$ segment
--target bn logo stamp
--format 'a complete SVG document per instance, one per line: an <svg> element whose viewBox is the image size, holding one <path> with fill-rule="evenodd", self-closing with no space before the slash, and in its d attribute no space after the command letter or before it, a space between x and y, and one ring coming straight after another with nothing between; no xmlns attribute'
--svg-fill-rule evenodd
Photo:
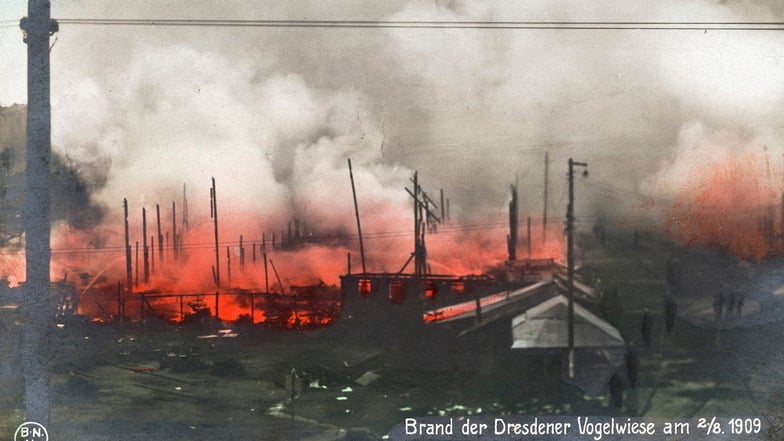
<svg viewBox="0 0 784 441"><path fill-rule="evenodd" d="M16 429L14 436L14 441L47 441L49 440L47 431L44 426L36 422L25 422Z"/></svg>

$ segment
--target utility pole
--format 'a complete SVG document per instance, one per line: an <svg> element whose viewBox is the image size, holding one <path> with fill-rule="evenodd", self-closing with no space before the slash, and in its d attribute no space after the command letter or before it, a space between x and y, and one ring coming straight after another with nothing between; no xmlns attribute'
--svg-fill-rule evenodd
<svg viewBox="0 0 784 441"><path fill-rule="evenodd" d="M510 185L511 193L511 200L509 203L509 225L510 233L507 238L508 255L508 259L511 263L516 260L516 252L518 240L518 222L517 179L515 185Z"/></svg>
<svg viewBox="0 0 784 441"><path fill-rule="evenodd" d="M354 180L350 157L349 157L348 164L354 205L359 239L360 251L362 270L363 275L366 274L366 270L365 257L362 232L359 213Z"/></svg>
<svg viewBox="0 0 784 441"><path fill-rule="evenodd" d="M156 211L157 229L159 257L159 263L162 267L164 257L163 254L163 244L164 240L161 227L160 214L160 208L159 204L156 204ZM154 246L153 248L153 255L154 253Z"/></svg>
<svg viewBox="0 0 784 441"><path fill-rule="evenodd" d="M549 152L545 152L545 157L544 181L543 200L544 200L543 207L543 218L542 222L543 228L542 236L543 244L547 243L546 242L547 230L547 221L548 199L549 177Z"/></svg>
<svg viewBox="0 0 784 441"><path fill-rule="evenodd" d="M176 210L176 205L175 201L172 201L172 236L173 256L175 261L178 260L178 245L177 233Z"/></svg>
<svg viewBox="0 0 784 441"><path fill-rule="evenodd" d="M187 230L189 227L188 210L188 206L186 192L186 185L184 182L183 187L183 203L182 226L183 231Z"/></svg>
<svg viewBox="0 0 784 441"><path fill-rule="evenodd" d="M568 337L569 359L569 377L574 378L574 236L574 167L588 167L587 163L573 161L570 157L568 163L569 200L567 211L567 259L568 277L567 281L568 291ZM587 168L584 172L584 176L587 176Z"/></svg>
<svg viewBox="0 0 784 441"><path fill-rule="evenodd" d="M440 188L440 203L441 215L441 219L443 223L446 223L446 211L445 203L444 190Z"/></svg>
<svg viewBox="0 0 784 441"><path fill-rule="evenodd" d="M422 268L424 265L421 246L420 231L421 227L421 213L419 199L419 194L418 175L416 170L413 177L414 191L414 212L415 234L414 260L415 266L415 274L418 276L424 272Z"/></svg>
<svg viewBox="0 0 784 441"><path fill-rule="evenodd" d="M132 264L131 260L132 258L132 249L130 244L129 235L128 207L127 199L123 198L124 216L125 238L126 275L126 288L129 292L133 292Z"/></svg>
<svg viewBox="0 0 784 441"><path fill-rule="evenodd" d="M50 36L58 31L58 23L50 18L50 2L46 0L28 0L28 16L21 19L20 26L24 33L23 39L27 46L28 62L27 66L26 199L24 207L26 275L24 309L27 316L23 341L23 374L25 381L25 420L37 422L45 426L49 423L50 409L48 358L48 334L52 310L50 306L50 234L50 175L51 141L50 66L49 44Z"/></svg>
<svg viewBox="0 0 784 441"><path fill-rule="evenodd" d="M412 258L415 263L415 275L420 276L429 273L429 268L426 261L427 255L425 240L425 236L428 224L432 227L443 221L429 207L432 205L434 209L438 208L434 201L428 197L427 193L423 190L419 184L417 171L414 171L414 175L411 181L414 187L413 192L407 188L404 188L414 201L414 232L415 238L414 251L406 263L401 271L409 264ZM446 202L448 217L449 198Z"/></svg>
<svg viewBox="0 0 784 441"><path fill-rule="evenodd" d="M407 190L414 200L415 245L413 254L415 266L415 273L418 277L427 273L425 236L426 230L426 224L424 220L425 212L424 202L420 200L420 195L425 198L424 193L418 182L418 174L415 170L412 181L414 188L413 192ZM431 211L427 211L427 215L432 215Z"/></svg>
<svg viewBox="0 0 784 441"><path fill-rule="evenodd" d="M142 212L143 243L143 263L144 267L143 280L146 285L149 281L150 272L149 261L149 252L147 238L147 229L146 212L146 208L143 207Z"/></svg>
<svg viewBox="0 0 784 441"><path fill-rule="evenodd" d="M215 250L215 257L214 278L216 286L220 288L220 263L219 248L218 225L217 195L216 191L215 178L212 176L211 199L211 213L213 218L214 228Z"/></svg>

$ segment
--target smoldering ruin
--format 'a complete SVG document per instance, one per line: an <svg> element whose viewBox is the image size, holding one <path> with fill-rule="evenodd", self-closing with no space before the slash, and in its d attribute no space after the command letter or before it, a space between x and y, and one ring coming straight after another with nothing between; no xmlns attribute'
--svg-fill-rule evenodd
<svg viewBox="0 0 784 441"><path fill-rule="evenodd" d="M576 415L691 418L707 412L729 417L752 409L766 424L759 437L781 434L780 355L770 337L782 331L784 312L778 268L784 251L784 170L778 73L780 6L767 2L698 2L688 11L672 2L626 9L636 27L616 22L618 5L532 2L512 10L505 3L394 2L369 8L345 2L338 13L322 5L225 5L225 17L279 17L270 21L220 19L208 5L148 5L150 10L178 17L171 22L96 20L77 17L136 15L143 7L117 5L114 11L85 0L52 8L60 22L23 21L23 42L7 48L13 60L25 43L51 56L51 159L48 165L50 211L31 221L28 201L42 193L24 153L44 132L26 136L30 116L16 87L0 86L0 326L8 336L0 369L0 430L11 430L31 415L40 415L56 436L141 439L174 431L207 438L378 439L411 416ZM48 282L31 278L25 250L42 244L36 220L51 234ZM35 341L44 341L46 364L32 365L43 353L25 354ZM36 302L24 293L36 287L50 302ZM49 105L29 98L30 110ZM5 78L14 86L15 63ZM763 30L738 29L745 22Z"/></svg>

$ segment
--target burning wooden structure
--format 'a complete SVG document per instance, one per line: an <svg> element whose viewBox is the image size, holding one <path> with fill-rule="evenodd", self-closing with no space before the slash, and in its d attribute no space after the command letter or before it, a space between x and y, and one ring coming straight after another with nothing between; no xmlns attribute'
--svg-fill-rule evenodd
<svg viewBox="0 0 784 441"><path fill-rule="evenodd" d="M552 258L530 259L531 230L529 217L527 242L529 251L529 259L517 260L518 225L517 184L511 186L512 200L509 205L509 223L510 233L507 237L509 258L504 264L491 268L483 273L466 275L432 274L427 260L426 233L436 233L448 215L444 205L443 191L440 192L441 206L441 216L438 215L439 205L420 187L418 173L414 172L412 179L413 189L405 189L413 201L414 235L413 252L398 273L375 273L366 271L359 213L354 193L355 209L363 265L361 273L351 273L351 255L348 259L348 273L341 276L342 307L341 319L356 322L366 322L383 327L391 325L414 326L441 319L433 315L428 315L428 311L442 311L459 304L473 311L481 311L483 298L496 293L522 289L536 284L546 279L551 279L556 264ZM403 273L413 260L414 264L413 273ZM354 185L352 174L352 190Z"/></svg>

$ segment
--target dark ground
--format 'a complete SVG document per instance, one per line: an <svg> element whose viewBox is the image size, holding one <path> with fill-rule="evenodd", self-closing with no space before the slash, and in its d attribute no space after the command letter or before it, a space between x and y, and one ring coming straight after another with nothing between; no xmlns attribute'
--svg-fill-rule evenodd
<svg viewBox="0 0 784 441"><path fill-rule="evenodd" d="M231 439L310 440L346 439L348 431L381 435L408 416L493 414L641 416L667 418L758 416L765 419L768 439L783 439L784 393L784 327L780 287L784 287L783 260L745 265L717 251L689 250L646 236L634 248L630 234L609 237L605 246L584 240L585 278L599 281L599 288L617 287L621 306L612 313L622 335L639 356L640 371L637 389L626 388L623 407L615 408L606 390L594 398L561 381L561 357L482 347L481 337L462 340L448 348L445 362L414 364L404 348L382 343L359 329L333 328L302 332L232 327L237 337L197 338L218 330L163 325L70 323L53 331L51 440ZM0 438L9 439L22 420L23 384L14 348L22 327L14 310L1 310L4 355L0 375ZM676 258L682 270L681 285L675 294L679 315L671 335L664 330L663 305L667 262ZM716 289L744 290L746 302L741 316L714 317L713 299ZM646 308L653 319L653 343L647 349L640 339L641 319ZM379 378L364 387L355 381L369 370ZM420 360L443 355L417 353ZM295 373L292 401L292 368Z"/></svg>

